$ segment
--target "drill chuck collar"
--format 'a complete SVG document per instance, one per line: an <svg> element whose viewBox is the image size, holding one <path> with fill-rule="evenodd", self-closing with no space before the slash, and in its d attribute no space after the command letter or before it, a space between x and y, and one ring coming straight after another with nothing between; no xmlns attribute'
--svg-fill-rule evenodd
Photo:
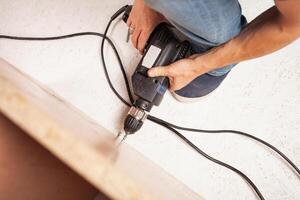
<svg viewBox="0 0 300 200"><path fill-rule="evenodd" d="M126 133L127 134L132 134L136 132L142 127L143 123L147 117L147 113L142 109L140 109L134 106L132 106L129 111L124 123L124 130Z"/></svg>
<svg viewBox="0 0 300 200"><path fill-rule="evenodd" d="M154 105L159 106L167 89L169 86L169 82L168 77L148 77L147 73L150 68L157 66L164 66L191 55L191 46L189 42L180 40L175 34L176 30L174 27L166 23L160 23L151 34L145 48L145 52L132 76L132 86L135 96L137 97L132 106L125 120L124 127L125 134L132 134L138 131L142 127L143 123L147 117L147 114ZM132 7L129 5L123 16L123 20L126 22L130 14Z"/></svg>

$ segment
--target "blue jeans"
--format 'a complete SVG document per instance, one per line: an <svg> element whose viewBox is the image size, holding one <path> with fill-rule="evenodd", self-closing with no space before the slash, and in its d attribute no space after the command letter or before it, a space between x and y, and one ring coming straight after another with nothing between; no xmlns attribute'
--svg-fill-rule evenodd
<svg viewBox="0 0 300 200"><path fill-rule="evenodd" d="M148 5L165 16L180 32L188 38L192 45L195 52L199 53L204 52L210 49L226 42L239 34L242 28L246 23L246 18L242 16L240 4L239 4L238 0L144 0ZM210 72L208 74L215 76L220 76L225 74L231 70L236 64L232 64Z"/></svg>

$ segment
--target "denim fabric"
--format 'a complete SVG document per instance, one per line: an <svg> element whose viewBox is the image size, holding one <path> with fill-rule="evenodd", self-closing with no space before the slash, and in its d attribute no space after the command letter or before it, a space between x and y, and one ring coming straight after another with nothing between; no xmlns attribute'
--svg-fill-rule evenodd
<svg viewBox="0 0 300 200"><path fill-rule="evenodd" d="M182 33L189 39L193 46L194 51L199 53L204 52L225 42L238 35L242 28L246 24L246 20L241 13L241 8L238 0L144 0L148 5L162 14ZM223 75L230 71L236 64L231 64L231 65L209 72L210 75L217 76Z"/></svg>

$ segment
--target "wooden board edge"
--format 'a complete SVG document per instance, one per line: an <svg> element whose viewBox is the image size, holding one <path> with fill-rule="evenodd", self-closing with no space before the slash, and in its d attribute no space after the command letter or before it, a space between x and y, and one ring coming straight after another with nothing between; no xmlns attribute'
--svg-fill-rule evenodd
<svg viewBox="0 0 300 200"><path fill-rule="evenodd" d="M72 130L69 126L65 126L64 123L51 115L48 110L43 108L47 107L47 102L41 102L45 96L53 102L58 103L62 101L18 70L0 58L0 110L9 118L29 134L33 138L49 150L56 156L91 183L110 197L114 199L127 200L162 200L161 196L166 197L167 192L163 195L149 193L146 188L141 185L119 168L126 162L126 153L122 153L122 161L115 165L114 156L117 150L109 137L107 133L103 133L98 142L93 144L93 135L91 140L78 139L79 135ZM81 121L92 131L97 132L99 127L94 122L71 109L62 103L59 106L76 116L73 120L78 120L74 123ZM180 191L169 192L180 196L180 192L186 191L182 196L187 200L198 199L202 199L186 187L176 182L173 178L174 185L180 185ZM100 132L106 132L108 131L100 127ZM136 154L131 150L129 150L131 155ZM61 113L62 116L67 113ZM157 172L162 174L162 171Z"/></svg>

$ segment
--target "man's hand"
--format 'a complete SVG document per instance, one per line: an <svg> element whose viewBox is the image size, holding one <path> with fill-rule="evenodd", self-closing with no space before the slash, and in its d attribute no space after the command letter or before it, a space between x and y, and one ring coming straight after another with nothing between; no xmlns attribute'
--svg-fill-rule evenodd
<svg viewBox="0 0 300 200"><path fill-rule="evenodd" d="M224 44L214 48L200 55L194 55L190 58L181 60L168 66L153 68L148 71L148 75L151 77L160 76L168 76L170 80L170 90L179 90L188 84L197 77L205 73L233 63L238 63L242 61L266 55L286 46L300 37L300 5L299 0L275 0L276 5L267 10L247 25L247 27L236 37Z"/></svg>
<svg viewBox="0 0 300 200"><path fill-rule="evenodd" d="M202 74L206 73L208 70L204 65L200 66L195 62L194 58L196 55L192 56L192 57L180 60L170 65L161 67L162 66L151 68L148 72L148 77L166 76L168 77L170 82L170 86L169 90L171 91L175 91L180 89L184 87L197 77Z"/></svg>
<svg viewBox="0 0 300 200"><path fill-rule="evenodd" d="M131 39L132 43L136 49L137 48L141 53L143 53L146 43L151 33L158 24L166 20L163 16L146 5L145 4L143 0L135 0L134 3L132 10L128 19L127 24L132 30L132 34Z"/></svg>

